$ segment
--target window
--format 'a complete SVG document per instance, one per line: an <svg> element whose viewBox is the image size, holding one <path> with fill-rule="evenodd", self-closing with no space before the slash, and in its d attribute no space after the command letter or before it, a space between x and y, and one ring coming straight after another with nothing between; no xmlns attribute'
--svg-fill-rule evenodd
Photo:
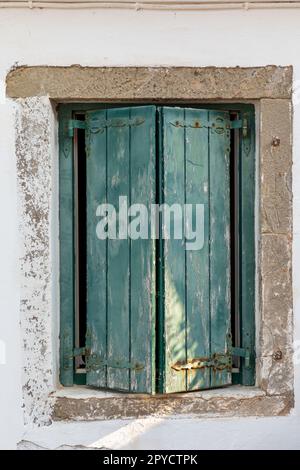
<svg viewBox="0 0 300 470"><path fill-rule="evenodd" d="M85 383L94 386L140 393L168 393L203 389L238 383L249 385L254 384L254 147L254 111L252 105L188 105L180 106L139 106L61 105L60 110L60 230L61 254L61 384ZM170 238L165 235L165 213L158 211L157 236L150 237L153 218L146 217L148 237L101 237L101 224L104 220L103 203L116 208L117 232L120 227L120 196L131 209L135 203L143 206L149 215L157 205L180 206L182 214L189 205L199 207L199 219L204 230L197 249L186 249L192 240L185 231L184 236L172 237L180 225L173 210L170 214ZM189 228L191 234L197 224L197 212L192 208Z"/></svg>

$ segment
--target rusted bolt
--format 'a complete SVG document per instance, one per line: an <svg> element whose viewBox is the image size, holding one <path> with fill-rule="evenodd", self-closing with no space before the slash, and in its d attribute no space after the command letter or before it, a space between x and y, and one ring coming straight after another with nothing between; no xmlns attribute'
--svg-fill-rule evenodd
<svg viewBox="0 0 300 470"><path fill-rule="evenodd" d="M273 355L273 359L277 361L282 360L283 355L281 350L278 350L274 352Z"/></svg>
<svg viewBox="0 0 300 470"><path fill-rule="evenodd" d="M200 125L200 124L197 120L195 123L195 127L199 127Z"/></svg>
<svg viewBox="0 0 300 470"><path fill-rule="evenodd" d="M280 141L281 142L279 137L275 136L274 138L273 136L272 142L272 146L274 147L278 147L280 145Z"/></svg>

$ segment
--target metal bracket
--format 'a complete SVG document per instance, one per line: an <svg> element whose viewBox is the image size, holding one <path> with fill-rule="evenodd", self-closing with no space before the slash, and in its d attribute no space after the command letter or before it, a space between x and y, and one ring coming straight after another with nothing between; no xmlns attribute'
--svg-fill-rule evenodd
<svg viewBox="0 0 300 470"><path fill-rule="evenodd" d="M194 358L187 361L178 361L170 367L177 371L187 370L208 368L212 368L214 370L232 370L232 356L237 356L245 358L245 367L248 368L250 367L250 351L246 348L237 348L233 347L235 348L230 348L230 352L224 354L220 353L215 353L210 357L206 357Z"/></svg>
<svg viewBox="0 0 300 470"><path fill-rule="evenodd" d="M89 350L88 350L84 347L80 347L82 348L74 348L73 351L73 357L81 356L85 356L89 354Z"/></svg>
<svg viewBox="0 0 300 470"><path fill-rule="evenodd" d="M70 137L74 137L74 129L83 129L85 130L87 128L86 123L87 122L73 119L68 121L68 136Z"/></svg>
<svg viewBox="0 0 300 470"><path fill-rule="evenodd" d="M250 366L250 352L248 348L245 348L233 347L231 351L232 351L232 355L235 356L241 357L245 359L245 368L249 368Z"/></svg>

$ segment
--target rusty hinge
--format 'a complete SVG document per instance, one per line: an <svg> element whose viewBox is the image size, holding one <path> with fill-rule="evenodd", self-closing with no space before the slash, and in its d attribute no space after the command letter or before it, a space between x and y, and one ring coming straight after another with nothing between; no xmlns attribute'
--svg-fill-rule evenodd
<svg viewBox="0 0 300 470"><path fill-rule="evenodd" d="M250 352L248 348L242 348L232 347L228 353L216 353L209 357L204 357L194 358L187 361L178 361L170 367L177 371L196 369L208 368L212 368L214 370L232 370L232 356L238 356L244 358L245 362L245 368L250 368Z"/></svg>
<svg viewBox="0 0 300 470"><path fill-rule="evenodd" d="M234 129L241 129L243 137L247 137L248 133L248 122L246 118L231 121L227 122L221 117L217 117L214 121L202 122L198 120L186 122L185 120L177 120L168 122L174 127L193 128L198 129L205 128L209 128L213 129L217 133L223 133L227 130Z"/></svg>
<svg viewBox="0 0 300 470"><path fill-rule="evenodd" d="M225 121L223 117L218 117L213 121L206 121L202 122L201 120L197 119L194 121L177 120L173 121L169 121L169 125L170 124L175 127L186 128L202 129L204 128L208 129L212 129L218 133L222 133L226 130L232 129L231 128L231 122L227 121Z"/></svg>
<svg viewBox="0 0 300 470"><path fill-rule="evenodd" d="M184 361L178 361L170 367L175 370L178 371L195 369L210 368L214 370L221 370L230 369L231 371L232 365L232 358L231 354L214 353L211 357L206 357L194 358L186 362Z"/></svg>
<svg viewBox="0 0 300 470"><path fill-rule="evenodd" d="M137 362L125 362L117 360L105 360L100 358L98 354L92 353L90 349L83 347L78 348L73 348L73 357L85 356L86 362L87 370L96 369L106 366L107 367L119 369L129 369L137 371L143 370L145 365Z"/></svg>
<svg viewBox="0 0 300 470"><path fill-rule="evenodd" d="M98 370L99 368L106 367L117 369L127 369L137 371L137 372L143 370L145 366L144 364L136 362L125 362L121 360L107 360L100 358L98 354L89 352L86 356L86 365L87 371L92 370Z"/></svg>
<svg viewBox="0 0 300 470"><path fill-rule="evenodd" d="M96 134L104 132L105 129L110 128L117 128L132 127L139 126L145 122L145 118L139 116L132 118L122 118L100 119L102 120L96 119L91 119L87 116L85 129L89 130L91 134Z"/></svg>
<svg viewBox="0 0 300 470"><path fill-rule="evenodd" d="M138 126L144 123L145 119L141 117L129 118L114 118L105 120L105 119L101 120L97 119L90 119L87 117L86 121L82 121L74 119L70 119L68 122L68 136L72 138L74 135L74 129L80 129L89 130L93 134L97 133L101 133L106 129L104 128L124 127Z"/></svg>

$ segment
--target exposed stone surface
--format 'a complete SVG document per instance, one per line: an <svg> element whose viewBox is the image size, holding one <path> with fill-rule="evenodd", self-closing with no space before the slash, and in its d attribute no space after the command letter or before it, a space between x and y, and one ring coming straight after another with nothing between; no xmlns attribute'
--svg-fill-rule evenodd
<svg viewBox="0 0 300 470"><path fill-rule="evenodd" d="M290 393L291 401L293 400L293 372L292 351L284 350L283 353L283 358L281 361L277 361L272 357L261 357L259 360L260 364L261 378L261 388L266 391L268 395L272 396Z"/></svg>
<svg viewBox="0 0 300 470"><path fill-rule="evenodd" d="M293 355L292 276L292 178L292 108L289 100L261 100L260 168L261 184L260 188L261 226L260 258L261 318L260 338L258 354L259 383L268 394L277 394L289 392L293 389Z"/></svg>
<svg viewBox="0 0 300 470"><path fill-rule="evenodd" d="M290 394L275 396L260 395L247 397L222 396L221 392L219 396L209 398L191 393L191 394L178 395L145 397L123 396L103 398L92 397L80 399L75 399L64 397L58 397L55 402L53 419L58 420L96 420L126 418L137 418L149 416L163 417L186 416L208 417L223 416L268 416L288 414L293 405L293 401Z"/></svg>
<svg viewBox="0 0 300 470"><path fill-rule="evenodd" d="M261 285L262 299L261 335L260 348L260 356L271 356L278 350L284 351L292 348L291 340L293 333L292 310L291 273L291 242L290 238L284 235L263 234L261 241L261 278L263 281Z"/></svg>
<svg viewBox="0 0 300 470"><path fill-rule="evenodd" d="M267 233L285 234L291 238L292 236L292 103L288 100L267 100L263 99L260 103L260 163L261 185L260 191L261 199L261 233ZM279 144L274 146L272 143L274 138L279 138Z"/></svg>
<svg viewBox="0 0 300 470"><path fill-rule="evenodd" d="M280 67L272 66L251 68L179 67L83 67L79 66L63 67L56 67L37 66L33 67L17 67L7 75L7 95L12 98L36 96L48 96L53 99L60 100L99 100L103 101L158 100L192 100L231 99L291 98L292 67Z"/></svg>

